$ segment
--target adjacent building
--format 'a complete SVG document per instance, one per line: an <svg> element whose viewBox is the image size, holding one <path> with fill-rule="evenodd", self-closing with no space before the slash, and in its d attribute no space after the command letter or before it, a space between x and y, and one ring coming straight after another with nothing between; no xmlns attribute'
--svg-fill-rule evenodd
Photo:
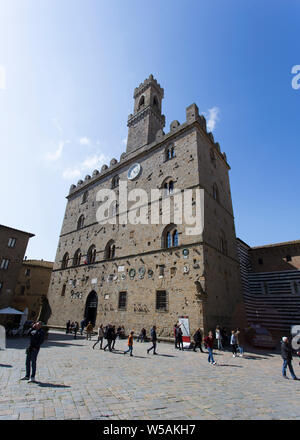
<svg viewBox="0 0 300 440"><path fill-rule="evenodd" d="M300 324L300 240L272 244L256 247L251 247L238 238L237 242L240 261L243 290L248 323L259 324L275 334L289 334L292 325Z"/></svg>
<svg viewBox="0 0 300 440"><path fill-rule="evenodd" d="M16 287L18 278L22 265L29 239L34 236L34 234L18 230L4 225L0 225L0 308L11 307L12 305L14 294Z"/></svg>
<svg viewBox="0 0 300 440"><path fill-rule="evenodd" d="M207 128L204 116L200 115L195 103L186 108L186 120L182 123L173 121L168 132L164 133L165 117L162 113L163 89L151 75L134 90L134 110L128 119L128 137L126 150L119 159L112 159L109 165L104 165L70 188L48 294L51 315L47 324L54 327L64 326L67 319L80 321L84 318L95 325L111 323L124 325L127 331L133 329L137 332L143 327L149 330L155 323L160 337L172 337L174 325L180 316L188 317L191 333L199 327L206 331L218 324L229 327L245 324L245 316L229 178L229 166L226 156ZM201 190L203 195L204 230L196 235L188 235L186 218L181 222L174 222L174 193L186 189ZM127 207L117 198L125 181L128 190L143 189L148 196L148 201L138 209L147 209L149 224L134 224L129 221L124 223L124 216L129 218L135 202L128 201ZM99 190L114 190L116 198L109 210L108 218L117 218L116 222L98 223L97 212L102 205L99 196ZM165 202L171 202L171 221L167 224L151 224L152 207L158 210L161 217ZM151 199L151 189L161 189L161 197ZM191 200L195 216L196 195Z"/></svg>
<svg viewBox="0 0 300 440"><path fill-rule="evenodd" d="M24 311L27 307L28 311L27 320L37 320L40 316L43 304L45 303L49 287L50 279L53 267L53 262L41 260L24 260L21 269L19 273L15 290L12 302L12 307Z"/></svg>

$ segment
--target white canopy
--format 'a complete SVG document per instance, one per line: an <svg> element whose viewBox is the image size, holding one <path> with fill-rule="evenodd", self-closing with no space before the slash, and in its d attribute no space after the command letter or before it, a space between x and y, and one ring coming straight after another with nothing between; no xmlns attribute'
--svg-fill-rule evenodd
<svg viewBox="0 0 300 440"><path fill-rule="evenodd" d="M17 310L10 307L8 307L0 310L0 314L6 314L19 315L23 315L23 312L21 312Z"/></svg>

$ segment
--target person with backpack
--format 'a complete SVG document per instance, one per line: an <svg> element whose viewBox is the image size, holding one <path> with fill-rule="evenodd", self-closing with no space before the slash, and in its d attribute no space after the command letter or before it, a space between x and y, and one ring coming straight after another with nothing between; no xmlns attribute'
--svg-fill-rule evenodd
<svg viewBox="0 0 300 440"><path fill-rule="evenodd" d="M151 338L152 344L153 344L151 348L147 349L147 353L148 355L153 348L153 355L157 355L156 351L157 337L156 330L156 326L154 325L151 330Z"/></svg>
<svg viewBox="0 0 300 440"><path fill-rule="evenodd" d="M204 353L204 351L202 349L202 336L200 328L198 328L193 337L194 341L194 346L193 351L196 352L196 348L199 347L201 352Z"/></svg>
<svg viewBox="0 0 300 440"><path fill-rule="evenodd" d="M128 350L126 351L124 351L124 355L129 352L130 352L130 356L133 356L133 339L134 331L131 331L128 338Z"/></svg>
<svg viewBox="0 0 300 440"><path fill-rule="evenodd" d="M205 345L208 351L208 362L214 365L217 363L214 361L213 355L214 341L213 332L211 331L209 331L208 336L204 339Z"/></svg>
<svg viewBox="0 0 300 440"><path fill-rule="evenodd" d="M102 323L98 329L98 338L96 342L93 346L93 350L94 349L96 345L100 342L100 350L102 349L104 333Z"/></svg>
<svg viewBox="0 0 300 440"><path fill-rule="evenodd" d="M232 330L231 335L230 344L232 347L233 358L234 357L236 357L237 353L237 342L235 332L236 331Z"/></svg>

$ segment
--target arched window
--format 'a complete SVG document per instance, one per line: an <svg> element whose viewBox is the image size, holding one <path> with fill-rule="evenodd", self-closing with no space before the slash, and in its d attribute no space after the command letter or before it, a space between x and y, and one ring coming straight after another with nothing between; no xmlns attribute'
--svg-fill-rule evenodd
<svg viewBox="0 0 300 440"><path fill-rule="evenodd" d="M114 176L112 180L112 184L111 186L112 188L116 188L119 184L119 176L117 175L118 176Z"/></svg>
<svg viewBox="0 0 300 440"><path fill-rule="evenodd" d="M213 188L213 198L217 201L219 202L219 192L218 187L216 183L214 183Z"/></svg>
<svg viewBox="0 0 300 440"><path fill-rule="evenodd" d="M176 225L172 224L166 227L163 232L162 237L162 247L164 248L168 248L175 247L179 245L179 241L178 232Z"/></svg>
<svg viewBox="0 0 300 440"><path fill-rule="evenodd" d="M69 256L68 252L66 252L63 257L62 264L61 263L61 268L63 269L67 268L68 264Z"/></svg>
<svg viewBox="0 0 300 440"><path fill-rule="evenodd" d="M79 218L77 224L77 230L81 229L84 225L84 215L82 214Z"/></svg>
<svg viewBox="0 0 300 440"><path fill-rule="evenodd" d="M145 103L145 99L143 95L140 99L138 107L139 110Z"/></svg>
<svg viewBox="0 0 300 440"><path fill-rule="evenodd" d="M82 203L85 203L87 201L88 195L88 191L85 191L83 194L82 199Z"/></svg>
<svg viewBox="0 0 300 440"><path fill-rule="evenodd" d="M173 194L174 190L174 181L172 179L168 178L168 179L164 181L163 186L164 191L164 195L168 195Z"/></svg>
<svg viewBox="0 0 300 440"><path fill-rule="evenodd" d="M74 255L73 260L73 266L79 266L81 261L81 250L79 249L77 249Z"/></svg>
<svg viewBox="0 0 300 440"><path fill-rule="evenodd" d="M157 97L155 96L154 95L153 102L153 106L157 107L158 108L159 108L158 101Z"/></svg>
<svg viewBox="0 0 300 440"><path fill-rule="evenodd" d="M171 160L171 159L175 157L175 150L174 146L168 146L165 151L165 161Z"/></svg>
<svg viewBox="0 0 300 440"><path fill-rule="evenodd" d="M87 257L87 264L91 264L95 262L96 260L96 249L95 245L91 245L88 250Z"/></svg>
<svg viewBox="0 0 300 440"><path fill-rule="evenodd" d="M105 248L104 257L106 259L111 259L115 258L115 242L112 240L110 240L107 244Z"/></svg>

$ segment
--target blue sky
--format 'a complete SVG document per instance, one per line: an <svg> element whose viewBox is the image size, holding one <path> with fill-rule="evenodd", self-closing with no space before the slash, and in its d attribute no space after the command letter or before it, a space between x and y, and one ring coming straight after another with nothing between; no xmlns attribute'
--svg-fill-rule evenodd
<svg viewBox="0 0 300 440"><path fill-rule="evenodd" d="M125 148L124 140L127 136L127 118L133 108L133 91L151 72L166 91L162 110L166 117L166 133L172 120L185 121L185 108L194 101L210 121L215 138L226 153L231 169L230 176L237 235L252 246L299 239L299 187L300 91L292 88L292 67L300 63L299 15L300 7L298 0L226 0L180 0L129 0L113 0L109 2L100 0L0 0L0 84L1 210L0 223L35 233L27 249L28 258L54 259L66 203L65 197L71 185L114 157L118 158Z"/></svg>

